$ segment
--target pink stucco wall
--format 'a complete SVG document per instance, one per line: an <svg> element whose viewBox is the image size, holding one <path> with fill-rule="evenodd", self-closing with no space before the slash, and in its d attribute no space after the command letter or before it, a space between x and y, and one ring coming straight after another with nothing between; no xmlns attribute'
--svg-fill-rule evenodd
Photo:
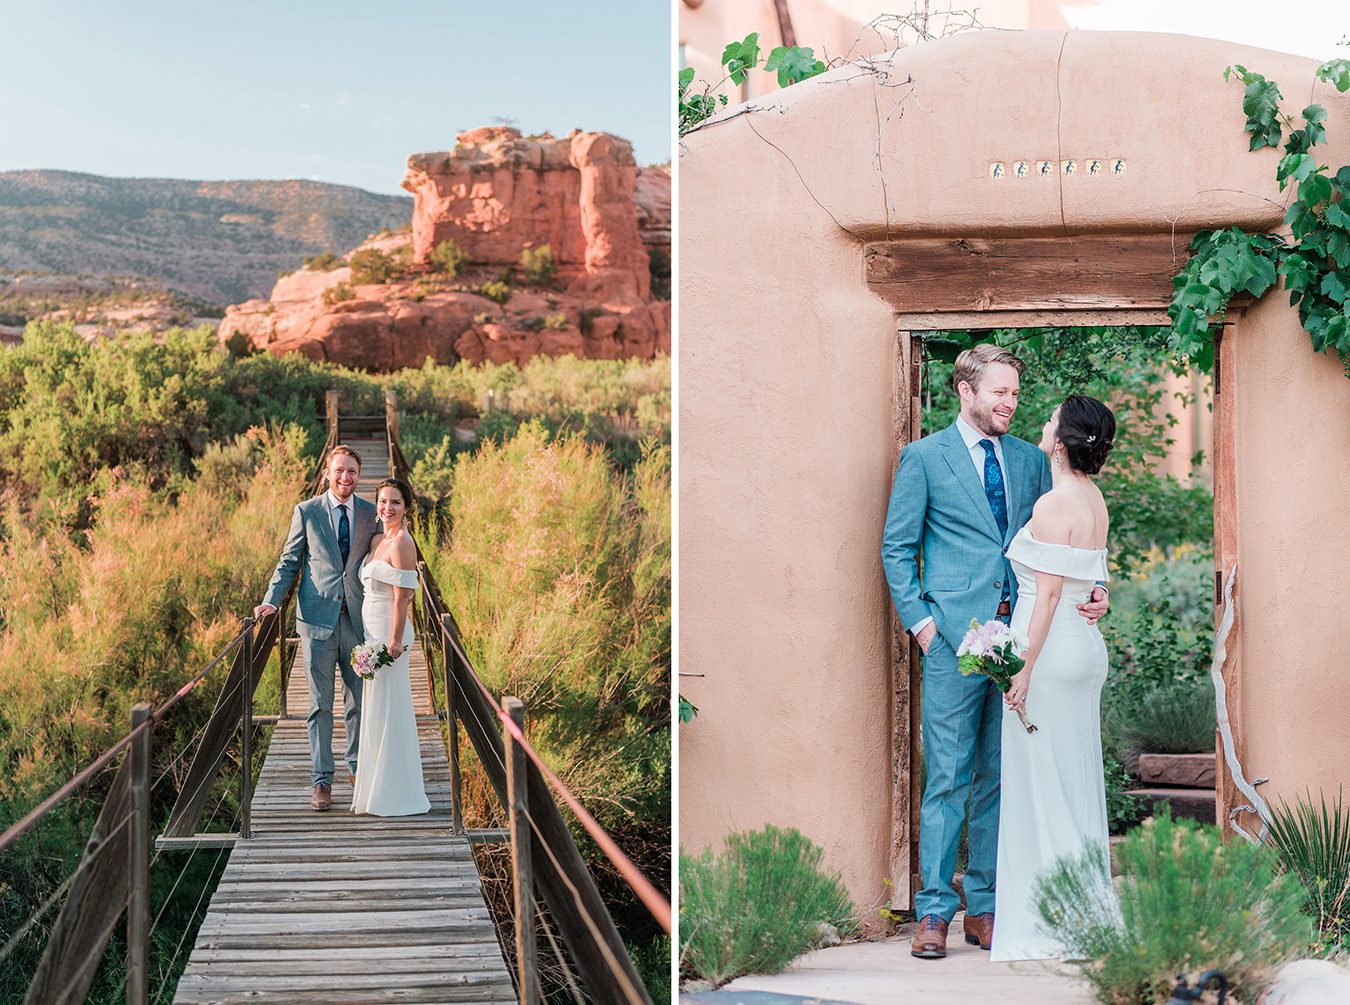
<svg viewBox="0 0 1350 1005"><path fill-rule="evenodd" d="M1222 68L1237 61L1277 79L1295 112L1313 95L1331 108L1330 164L1350 161L1350 100L1312 82L1312 61L1208 40L1152 33L977 32L897 52L885 81L849 67L752 102L759 108L688 135L680 165L679 519L680 657L681 689L702 711L680 730L680 844L690 852L766 822L798 827L820 842L863 906L883 900L890 832L889 599L878 559L893 462L895 317L863 284L862 237L1163 233L1215 225L1276 226L1284 199L1273 179L1277 153L1247 153L1239 84L1224 84ZM1243 568L1241 710L1252 775L1270 775L1276 793L1331 784L1350 773L1350 693L1320 654L1332 652L1339 632L1333 611L1350 548L1350 525L1337 519L1350 495L1349 384L1334 362L1314 358L1286 298L1271 294L1237 330L1242 358L1260 356L1234 378L1241 401L1239 518ZM1121 178L990 179L988 162L1043 158L1126 157Z"/></svg>

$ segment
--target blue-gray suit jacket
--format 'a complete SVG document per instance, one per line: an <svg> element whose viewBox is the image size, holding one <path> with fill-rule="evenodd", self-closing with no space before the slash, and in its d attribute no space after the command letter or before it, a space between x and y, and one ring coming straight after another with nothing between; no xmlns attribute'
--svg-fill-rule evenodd
<svg viewBox="0 0 1350 1005"><path fill-rule="evenodd" d="M363 589L359 576L360 567L378 527L376 509L372 504L353 495L353 515L350 550L347 564L343 567L337 536L332 524L325 492L295 506L289 532L264 602L278 608L291 585L299 575L297 594L297 625L301 633L311 638L322 640L331 636L338 623L342 604L345 599L352 624L361 638L365 638L361 612Z"/></svg>
<svg viewBox="0 0 1350 1005"><path fill-rule="evenodd" d="M995 617L1004 582L1010 584L1010 598L1015 604L1018 586L1003 552L1014 536L1029 520L1036 500L1052 487L1049 466L1038 447L1008 434L1001 437L1009 515L1007 534L1000 536L982 483L956 424L903 447L891 494L882 546L883 563L897 613L906 629L932 615L938 631L955 651L973 619L983 622ZM923 554L922 574L917 559Z"/></svg>

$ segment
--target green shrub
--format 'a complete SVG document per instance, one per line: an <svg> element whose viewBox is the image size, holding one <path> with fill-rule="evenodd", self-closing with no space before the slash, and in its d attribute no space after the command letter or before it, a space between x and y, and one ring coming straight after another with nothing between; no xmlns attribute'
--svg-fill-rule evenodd
<svg viewBox="0 0 1350 1005"><path fill-rule="evenodd" d="M331 252L323 252L323 253L307 256L303 260L304 268L314 271L332 271L344 265L341 257Z"/></svg>
<svg viewBox="0 0 1350 1005"><path fill-rule="evenodd" d="M352 269L351 280L354 285L381 284L390 282L402 271L398 259L375 248L366 248L355 252L350 256L349 263Z"/></svg>
<svg viewBox="0 0 1350 1005"><path fill-rule="evenodd" d="M1103 846L1061 861L1037 887L1039 917L1067 950L1066 956L1103 1005L1140 1005L1165 1001L1180 972L1192 979L1211 967L1224 971L1241 1001L1255 1001L1279 964L1298 956L1310 937L1312 927L1300 911L1304 890L1292 876L1276 874L1275 858L1266 847L1222 838L1218 828L1174 821L1165 812L1132 830L1115 849L1121 875L1114 894L1109 880L1108 852Z"/></svg>
<svg viewBox="0 0 1350 1005"><path fill-rule="evenodd" d="M559 313L549 315L544 318L544 328L551 330L564 330L568 327L570 323L566 314Z"/></svg>
<svg viewBox="0 0 1350 1005"><path fill-rule="evenodd" d="M681 905L680 934L682 971L719 985L747 973L778 973L810 947L822 922L847 927L854 911L839 876L822 871L823 850L795 829L783 830L768 824L763 830L729 835L724 852L715 856L707 850L697 857L680 855Z"/></svg>
<svg viewBox="0 0 1350 1005"><path fill-rule="evenodd" d="M1119 834L1140 820L1146 810L1145 804L1139 797L1130 795L1128 791L1136 787L1136 781L1128 772L1118 757L1104 745L1103 763L1109 834Z"/></svg>
<svg viewBox="0 0 1350 1005"><path fill-rule="evenodd" d="M469 254L463 250L451 238L438 243L429 256L430 263L440 272L451 278L456 277L460 271L469 261Z"/></svg>
<svg viewBox="0 0 1350 1005"><path fill-rule="evenodd" d="M1305 890L1304 912L1315 920L1322 938L1329 946L1340 947L1350 940L1350 816L1342 806L1342 793L1338 791L1334 806L1329 807L1324 796L1314 808L1311 795L1300 797L1292 807L1282 800L1278 807L1271 806L1270 841L1283 871L1297 877Z"/></svg>
<svg viewBox="0 0 1350 1005"><path fill-rule="evenodd" d="M332 306L338 303L355 299L356 294L348 283L344 281L324 290L322 300L325 305Z"/></svg>
<svg viewBox="0 0 1350 1005"><path fill-rule="evenodd" d="M519 329L532 332L537 332L543 330L546 324L545 316L538 315L527 317L518 319L516 325Z"/></svg>
<svg viewBox="0 0 1350 1005"><path fill-rule="evenodd" d="M527 247L522 250L518 264L526 279L529 283L540 286L550 286L556 278L557 268L553 255L551 245L546 244L533 248Z"/></svg>
<svg viewBox="0 0 1350 1005"><path fill-rule="evenodd" d="M1207 678L1165 681L1139 691L1131 703L1118 705L1112 711L1111 732L1125 745L1140 752L1167 754L1212 753L1215 748L1216 710L1213 686Z"/></svg>
<svg viewBox="0 0 1350 1005"><path fill-rule="evenodd" d="M479 289L479 294L500 305L505 303L509 300L511 295L509 287L506 282L498 280L485 282Z"/></svg>

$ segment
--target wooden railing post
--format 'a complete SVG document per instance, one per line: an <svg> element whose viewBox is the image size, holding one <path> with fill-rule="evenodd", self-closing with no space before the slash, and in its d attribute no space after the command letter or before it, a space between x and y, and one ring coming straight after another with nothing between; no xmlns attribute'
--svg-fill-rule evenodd
<svg viewBox="0 0 1350 1005"><path fill-rule="evenodd" d="M133 741L129 751L132 815L130 823L128 874L126 979L126 1005L146 1005L148 994L149 878L151 820L150 815L150 773L151 727L147 726ZM131 726L133 731L151 718L151 705L143 702L135 705L131 713Z"/></svg>
<svg viewBox="0 0 1350 1005"><path fill-rule="evenodd" d="M390 476L398 477L399 473L395 461L395 444L399 436L399 423L397 393L394 389L390 388L385 391L386 435Z"/></svg>
<svg viewBox="0 0 1350 1005"><path fill-rule="evenodd" d="M283 599L281 607L277 614L277 642L279 685L279 719L288 719L287 693L289 680L287 653L288 636L287 631L287 616L291 601L292 593L288 592Z"/></svg>
<svg viewBox="0 0 1350 1005"><path fill-rule="evenodd" d="M330 440L336 442L338 435L338 423L339 419L338 404L338 392L334 390L327 390L325 397L325 402L327 433Z"/></svg>
<svg viewBox="0 0 1350 1005"><path fill-rule="evenodd" d="M253 635L255 622L252 616L244 619L245 632L243 640L243 712L241 720L242 744L241 799L240 837L246 839L252 836L251 827L251 736L253 720Z"/></svg>
<svg viewBox="0 0 1350 1005"><path fill-rule="evenodd" d="M444 658L445 690L446 694L446 715L448 731L451 781L453 831L457 836L464 833L461 799L461 780L459 750L457 706L453 671L454 651L450 643L451 631L451 615L443 614L440 619L441 647Z"/></svg>
<svg viewBox="0 0 1350 1005"><path fill-rule="evenodd" d="M505 743L516 940L518 997L521 1005L539 1005L540 997L537 982L537 958L535 934L531 840L528 818L527 758L513 734L506 730ZM523 735L524 720L524 704L516 697L503 697L502 706Z"/></svg>

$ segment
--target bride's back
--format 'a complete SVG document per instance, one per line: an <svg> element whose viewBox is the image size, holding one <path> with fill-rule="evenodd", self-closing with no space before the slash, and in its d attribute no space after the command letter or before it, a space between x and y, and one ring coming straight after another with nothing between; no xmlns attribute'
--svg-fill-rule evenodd
<svg viewBox="0 0 1350 1005"><path fill-rule="evenodd" d="M1106 547L1109 525L1109 512L1101 492L1090 479L1076 480L1057 486L1038 500L1034 508L1031 523L1033 533L1040 542L1062 544L1083 549L1099 550Z"/></svg>

